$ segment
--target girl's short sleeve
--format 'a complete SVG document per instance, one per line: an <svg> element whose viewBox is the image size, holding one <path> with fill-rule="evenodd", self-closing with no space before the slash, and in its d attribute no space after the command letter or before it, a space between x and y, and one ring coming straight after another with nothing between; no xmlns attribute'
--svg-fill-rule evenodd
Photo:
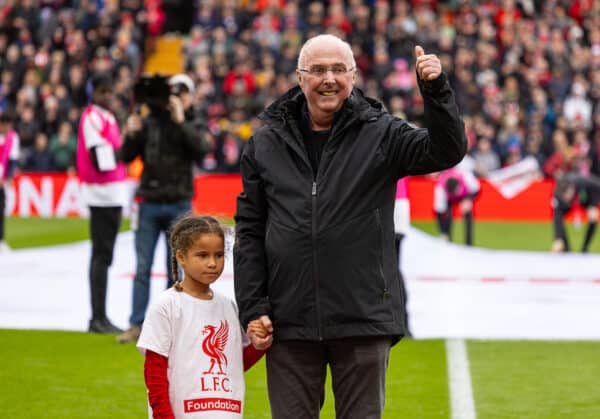
<svg viewBox="0 0 600 419"><path fill-rule="evenodd" d="M173 310L172 300L168 298L160 298L157 302L150 307L146 315L139 339L138 338L137 346L141 351L150 350L165 357L169 357L173 336L172 326ZM164 294L162 297L166 297Z"/></svg>

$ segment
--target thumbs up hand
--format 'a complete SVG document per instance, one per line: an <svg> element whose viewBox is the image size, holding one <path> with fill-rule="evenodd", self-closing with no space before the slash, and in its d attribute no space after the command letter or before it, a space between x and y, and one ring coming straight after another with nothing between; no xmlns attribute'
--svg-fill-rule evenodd
<svg viewBox="0 0 600 419"><path fill-rule="evenodd" d="M435 54L425 54L425 53L422 47L417 45L414 50L416 59L416 71L418 75L421 80L429 81L437 79L440 75L442 71L441 61L439 59Z"/></svg>

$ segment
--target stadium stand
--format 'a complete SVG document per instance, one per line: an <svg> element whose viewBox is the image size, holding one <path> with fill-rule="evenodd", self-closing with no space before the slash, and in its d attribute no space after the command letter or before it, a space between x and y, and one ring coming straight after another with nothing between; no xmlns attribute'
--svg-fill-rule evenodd
<svg viewBox="0 0 600 419"><path fill-rule="evenodd" d="M0 7L0 110L12 108L18 113L17 129L22 145L22 171L34 150L39 151L56 136L62 121L70 122L73 133L89 94L88 80L94 73L111 72L116 76L114 109L119 119L124 120L131 107L131 88L141 71L171 74L184 70L196 81L196 106L213 132L214 151L200 164L203 172L235 172L242 146L259 124L256 116L262 108L295 83L295 58L302 43L315 33L330 32L347 39L355 52L359 74L358 88L383 101L391 112L419 125L423 107L415 83L412 50L416 43L439 55L457 93L458 102L465 119L471 152L477 159L476 172L484 178L491 167L511 165L531 155L543 168L550 158L545 176L555 176L556 162L567 167L571 158L585 154L593 173L599 174L600 112L600 4L599 0L551 1L519 0L450 1L422 0L331 0L326 2L299 0L206 0L162 2L158 0L6 0ZM64 170L64 164L51 165L53 170Z"/></svg>

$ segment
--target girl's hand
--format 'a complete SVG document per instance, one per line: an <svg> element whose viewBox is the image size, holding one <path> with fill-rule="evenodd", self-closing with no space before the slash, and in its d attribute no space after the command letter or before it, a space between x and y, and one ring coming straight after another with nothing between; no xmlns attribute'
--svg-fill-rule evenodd
<svg viewBox="0 0 600 419"><path fill-rule="evenodd" d="M264 351L269 348L272 344L273 339L272 332L273 331L272 324L268 316L264 315L258 319L251 321L248 325L246 333L252 344L256 349Z"/></svg>
<svg viewBox="0 0 600 419"><path fill-rule="evenodd" d="M254 320L249 323L247 333L252 333L256 336L262 339L266 338L269 333L268 333L267 329L260 320Z"/></svg>

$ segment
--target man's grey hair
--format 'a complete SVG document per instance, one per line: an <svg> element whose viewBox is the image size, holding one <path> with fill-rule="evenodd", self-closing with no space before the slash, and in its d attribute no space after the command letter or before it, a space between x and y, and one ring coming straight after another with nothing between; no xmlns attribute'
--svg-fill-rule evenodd
<svg viewBox="0 0 600 419"><path fill-rule="evenodd" d="M343 48L347 49L348 54L351 58L352 62L352 67L356 67L356 64L350 44L345 41L334 35L328 34L322 34L313 37L307 40L303 45L300 50L297 64L297 68L302 68L306 58L305 59L307 49L315 42L325 40L334 41L340 44Z"/></svg>

